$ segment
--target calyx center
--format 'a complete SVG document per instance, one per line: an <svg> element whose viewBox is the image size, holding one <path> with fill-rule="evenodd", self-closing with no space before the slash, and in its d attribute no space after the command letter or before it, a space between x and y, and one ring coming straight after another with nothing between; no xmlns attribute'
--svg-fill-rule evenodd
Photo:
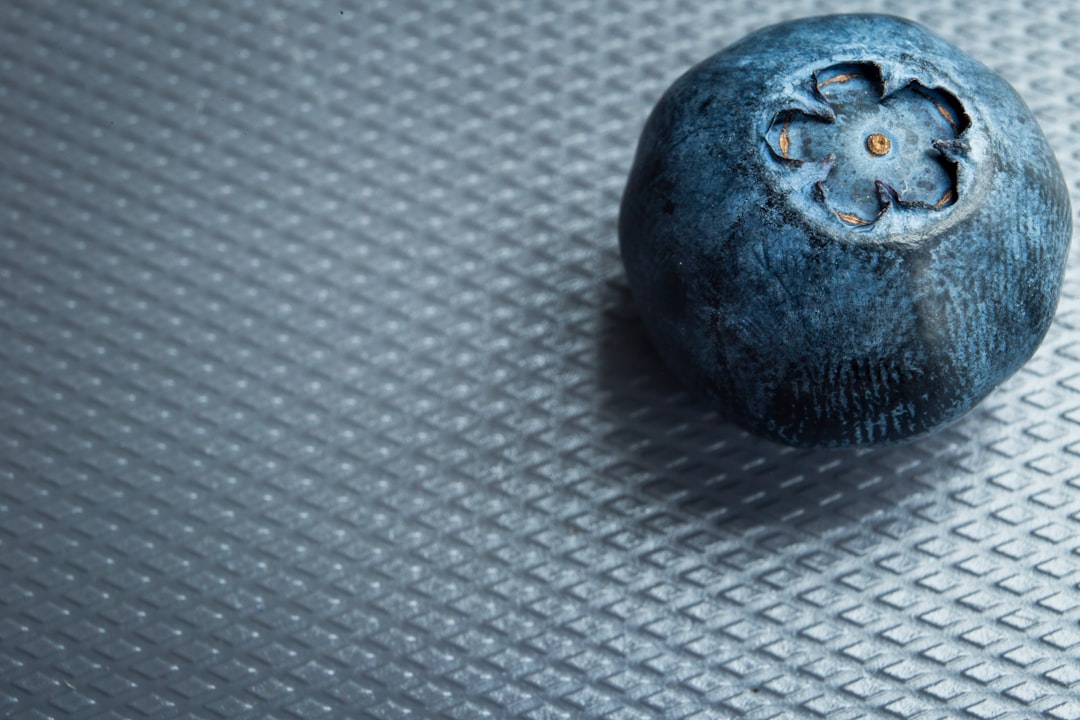
<svg viewBox="0 0 1080 720"><path fill-rule="evenodd" d="M866 138L866 148L872 155L881 156L888 154L891 149L891 142L886 136L880 133L873 133Z"/></svg>

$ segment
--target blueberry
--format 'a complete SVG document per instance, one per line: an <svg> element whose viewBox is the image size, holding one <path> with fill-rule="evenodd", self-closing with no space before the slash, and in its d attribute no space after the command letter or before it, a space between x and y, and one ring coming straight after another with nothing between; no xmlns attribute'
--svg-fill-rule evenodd
<svg viewBox="0 0 1080 720"><path fill-rule="evenodd" d="M644 129L621 205L619 231L621 253L639 312L660 355L689 388L711 399L732 421L755 433L792 445L834 447L890 444L926 435L958 419L1030 358L1052 322L1072 232L1068 191L1052 152L1027 106L1001 77L916 23L883 15L834 15L783 23L758 31L687 71L660 99Z"/></svg>

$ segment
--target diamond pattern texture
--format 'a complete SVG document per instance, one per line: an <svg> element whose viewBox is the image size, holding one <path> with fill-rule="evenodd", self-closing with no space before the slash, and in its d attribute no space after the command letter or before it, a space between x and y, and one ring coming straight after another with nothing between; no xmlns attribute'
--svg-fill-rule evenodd
<svg viewBox="0 0 1080 720"><path fill-rule="evenodd" d="M1080 718L1080 282L1075 254L1056 323L1035 359L956 427L916 445L879 451L813 452L782 448L735 431L679 388L649 349L623 281L614 238L618 200L642 123L663 89L688 66L761 25L810 13L876 8L916 18L1007 76L1038 115L1074 191L1080 190L1080 12L1069 0L856 2L431 2L124 3L17 0L0 4L0 710L2 718L670 718Z"/></svg>

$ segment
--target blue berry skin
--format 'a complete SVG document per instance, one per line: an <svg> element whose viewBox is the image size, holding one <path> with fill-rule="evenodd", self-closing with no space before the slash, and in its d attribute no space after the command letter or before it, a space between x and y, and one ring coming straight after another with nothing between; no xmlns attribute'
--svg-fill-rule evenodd
<svg viewBox="0 0 1080 720"><path fill-rule="evenodd" d="M732 421L753 432L797 447L883 446L924 436L958 419L1029 360L1053 320L1072 232L1067 185L1041 130L1018 94L1000 76L916 23L884 15L835 15L793 21L761 29L687 71L662 97L644 127L622 202L619 221L620 249L636 304L658 352L688 387L712 400Z"/></svg>

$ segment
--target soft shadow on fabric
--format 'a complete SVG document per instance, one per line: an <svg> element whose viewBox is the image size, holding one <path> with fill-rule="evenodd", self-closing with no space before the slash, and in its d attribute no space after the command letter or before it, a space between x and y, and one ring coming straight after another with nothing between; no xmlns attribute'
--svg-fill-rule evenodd
<svg viewBox="0 0 1080 720"><path fill-rule="evenodd" d="M811 450L790 448L756 437L727 422L705 402L693 396L662 364L636 311L629 288L621 276L610 281L599 337L597 374L603 427L611 429L602 438L607 451L623 457L623 464L612 472L622 475L642 493L693 514L711 517L728 532L780 525L789 528L805 524L813 526L815 534L858 523L921 492L931 490L961 472L956 464L980 448L975 440L986 418L978 411L951 428L921 441L889 448L850 450Z"/></svg>

